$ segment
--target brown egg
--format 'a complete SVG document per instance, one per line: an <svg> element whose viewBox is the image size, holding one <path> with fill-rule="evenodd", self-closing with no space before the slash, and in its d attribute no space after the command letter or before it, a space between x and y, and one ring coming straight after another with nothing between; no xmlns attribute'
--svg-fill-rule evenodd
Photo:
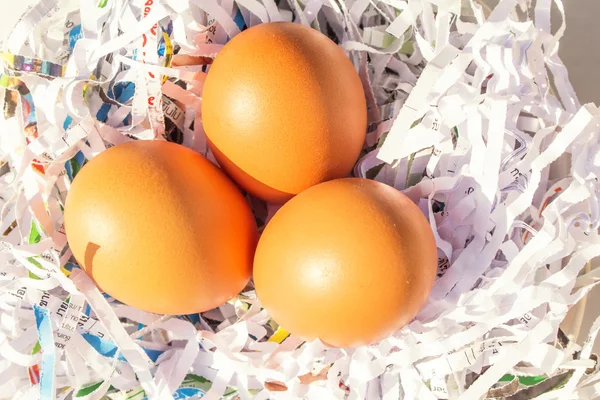
<svg viewBox="0 0 600 400"><path fill-rule="evenodd" d="M435 240L428 221L412 201L395 189L379 182L356 178L349 178L326 182L308 189L287 202L274 216L262 234L257 249L254 264L254 280L258 297L274 319L287 330L307 340L318 338L331 346L350 347L372 343L387 337L412 320L426 301L434 283L437 270L437 252Z"/></svg>
<svg viewBox="0 0 600 400"><path fill-rule="evenodd" d="M360 153L365 137L367 119L366 102L361 81L352 63L337 45L318 31L296 23L268 23L255 26L234 37L219 53L211 66L203 88L202 117L204 128L217 161L237 183L253 194L270 202L281 203L311 186L328 180L348 176Z"/></svg>
<svg viewBox="0 0 600 400"><path fill-rule="evenodd" d="M185 314L201 312L219 306L239 293L249 281L258 233L253 216L245 199L234 184L220 169L198 154L182 146L162 141L135 141L112 147L92 159L79 173L74 180L68 194L65 207L65 227L71 250L81 266L103 291L126 304L149 312L169 314Z"/></svg>

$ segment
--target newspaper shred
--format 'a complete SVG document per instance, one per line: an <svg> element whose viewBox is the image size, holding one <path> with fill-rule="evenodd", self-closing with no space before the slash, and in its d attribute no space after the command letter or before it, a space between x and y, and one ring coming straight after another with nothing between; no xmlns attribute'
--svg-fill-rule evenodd
<svg viewBox="0 0 600 400"><path fill-rule="evenodd" d="M600 397L600 373L592 348L600 327L598 318L581 347L559 329L567 311L600 282L600 269L592 269L590 261L600 255L600 183L600 111L592 104L580 105L557 52L565 26L561 0L501 0L493 11L475 0L32 0L10 3L24 12L2 44L0 149L0 398L143 400L185 398L228 399L474 399L485 398L594 399ZM200 111L202 83L214 57L229 39L252 25L272 21L294 21L320 30L347 51L362 78L369 105L368 136L354 175L385 182L406 193L426 214L437 237L439 264L438 278L428 303L412 323L378 344L352 349L329 348L318 341L306 343L278 326L261 307L251 286L227 304L205 313L178 317L154 315L128 307L101 293L78 267L68 247L63 225L62 207L72 179L87 161L111 145L138 139L170 140L192 148L214 161L206 145ZM259 223L263 226L276 208L249 197ZM559 26L551 26L550 9L554 4L562 16Z"/></svg>

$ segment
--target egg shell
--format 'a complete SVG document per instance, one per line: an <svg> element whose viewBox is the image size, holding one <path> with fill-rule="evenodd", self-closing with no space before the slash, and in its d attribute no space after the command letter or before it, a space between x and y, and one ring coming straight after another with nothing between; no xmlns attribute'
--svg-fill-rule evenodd
<svg viewBox="0 0 600 400"><path fill-rule="evenodd" d="M74 180L68 194L64 210L66 232L70 247L79 264L104 292L126 304L150 312L165 314L185 314L196 313L217 307L238 294L245 286L251 277L253 257L258 237L256 224L247 202L233 182L216 166L194 151L176 144L162 141L134 141L110 148L95 157L83 167Z"/></svg>
<svg viewBox="0 0 600 400"><path fill-rule="evenodd" d="M395 189L379 182L356 178L349 178L330 181L314 186L298 195L285 204L270 221L259 240L254 263L254 280L258 298L274 319L288 331L307 340L319 338L330 346L351 347L373 343L390 335L412 320L426 301L434 283L437 270L437 248L429 223L420 210L412 201Z"/></svg>
<svg viewBox="0 0 600 400"><path fill-rule="evenodd" d="M281 203L311 186L332 179L348 176L358 157L365 139L367 120L366 100L360 79L352 63L341 49L322 33L297 23L278 22L257 25L235 36L219 53L210 68L203 88L202 111L203 126L216 159L234 180L251 193L270 202Z"/></svg>

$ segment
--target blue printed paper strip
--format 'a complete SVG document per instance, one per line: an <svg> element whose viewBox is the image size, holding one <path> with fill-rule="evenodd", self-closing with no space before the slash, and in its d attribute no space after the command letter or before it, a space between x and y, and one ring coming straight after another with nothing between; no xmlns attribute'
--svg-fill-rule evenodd
<svg viewBox="0 0 600 400"><path fill-rule="evenodd" d="M204 390L196 388L183 387L178 389L173 393L173 399L175 400L182 399L186 399L194 397L199 398L203 398L206 393ZM147 396L146 398L142 399L143 400L148 400Z"/></svg>
<svg viewBox="0 0 600 400"><path fill-rule="evenodd" d="M55 398L55 368L56 356L52 329L49 311L34 304L33 306L34 310L36 325L38 333L38 339L41 347L42 355L40 386L40 400L51 400Z"/></svg>
<svg viewBox="0 0 600 400"><path fill-rule="evenodd" d="M117 352L118 348L113 341L101 338L92 334L87 333L83 333L82 336L97 352L103 356L113 358ZM158 358L163 352L163 351L148 349L141 347L153 362L156 362ZM118 359L121 361L126 361L126 358L121 354L119 354Z"/></svg>

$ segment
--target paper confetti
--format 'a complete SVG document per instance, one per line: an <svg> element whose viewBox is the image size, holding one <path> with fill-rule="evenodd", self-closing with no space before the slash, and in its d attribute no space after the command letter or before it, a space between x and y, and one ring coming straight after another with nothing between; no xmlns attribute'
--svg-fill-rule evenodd
<svg viewBox="0 0 600 400"><path fill-rule="evenodd" d="M202 397L206 399L473 399L502 396L513 399L599 398L600 376L592 347L600 328L598 318L582 347L568 340L559 328L568 310L600 281L600 270L591 268L590 260L600 255L600 183L600 112L594 104L580 105L557 52L565 26L561 0L501 0L494 10L474 0L355 0L45 0L19 4L24 13L2 45L0 151L0 397L18 399L166 399ZM62 209L71 182L86 162L111 145L139 139L171 140L192 148L214 161L206 145L200 112L202 82L213 58L229 39L252 25L271 21L292 21L316 28L340 45L354 62L367 94L369 122L366 144L353 174L386 183L406 193L427 216L436 235L440 271L429 301L413 322L379 344L352 349L331 349L318 341L306 343L277 325L260 305L251 287L227 304L202 314L174 317L155 315L136 310L102 294L73 260L64 231ZM249 199L261 225L276 210L255 199ZM551 26L550 7L553 2L560 12L561 26Z"/></svg>

